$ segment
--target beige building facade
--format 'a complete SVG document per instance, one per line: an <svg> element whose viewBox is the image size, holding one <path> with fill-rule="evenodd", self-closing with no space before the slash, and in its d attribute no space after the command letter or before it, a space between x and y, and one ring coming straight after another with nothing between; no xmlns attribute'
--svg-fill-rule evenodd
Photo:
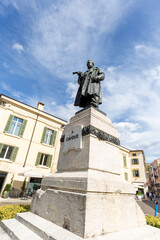
<svg viewBox="0 0 160 240"><path fill-rule="evenodd" d="M123 165L123 171L122 175L126 181L127 181L131 183L135 186L137 192L138 192L145 195L147 190L148 190L147 187L146 183L147 181L146 177L145 164L145 158L143 150L130 150L120 146L120 153L121 161Z"/></svg>
<svg viewBox="0 0 160 240"><path fill-rule="evenodd" d="M30 185L31 191L37 180L37 187L40 183L40 179L45 175L56 171L57 162L59 153L60 143L60 139L63 129L67 122L43 111L44 104L39 102L36 108L30 106L4 95L0 95L0 192L1 196L6 184L13 182L12 183L12 188L16 190L21 190L25 180L26 182L26 187Z"/></svg>

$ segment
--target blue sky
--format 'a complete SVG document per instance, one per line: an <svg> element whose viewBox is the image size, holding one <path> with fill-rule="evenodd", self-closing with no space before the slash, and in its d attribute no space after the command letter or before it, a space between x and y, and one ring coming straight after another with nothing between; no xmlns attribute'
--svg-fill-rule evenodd
<svg viewBox="0 0 160 240"><path fill-rule="evenodd" d="M160 157L160 44L160 13L159 15L160 4L160 0L99 0L95 1L91 0L30 0L0 0L0 92L35 107L38 101L44 102L46 111L67 120L79 109L74 107L73 104L77 88L77 77L72 75L72 71L86 71L86 63L88 59L93 59L96 66L100 67L104 70L106 77L102 84L103 94L103 103L100 107L101 110L105 111L119 131L121 145L131 149L143 149L146 157L146 161L150 162Z"/></svg>

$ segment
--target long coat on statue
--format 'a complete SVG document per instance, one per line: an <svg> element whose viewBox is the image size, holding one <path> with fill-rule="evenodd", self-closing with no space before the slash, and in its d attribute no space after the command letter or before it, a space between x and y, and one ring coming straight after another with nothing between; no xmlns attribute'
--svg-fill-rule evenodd
<svg viewBox="0 0 160 240"><path fill-rule="evenodd" d="M89 69L85 72L78 78L79 88L77 92L77 93L74 105L77 106L82 107L86 107L87 105L87 98L92 95L96 95L97 96L99 100L99 104L103 103L102 102L101 84L100 82L102 79L103 81L105 76L103 72L100 68L94 67L96 68L93 68ZM96 77L96 82L95 80Z"/></svg>

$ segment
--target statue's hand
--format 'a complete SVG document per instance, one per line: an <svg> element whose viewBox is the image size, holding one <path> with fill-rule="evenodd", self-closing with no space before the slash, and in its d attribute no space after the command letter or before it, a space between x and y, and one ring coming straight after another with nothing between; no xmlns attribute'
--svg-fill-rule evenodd
<svg viewBox="0 0 160 240"><path fill-rule="evenodd" d="M80 71L76 71L78 72L73 72L73 74L77 74L79 76L83 75L82 74L82 72Z"/></svg>
<svg viewBox="0 0 160 240"><path fill-rule="evenodd" d="M83 74L81 73L83 72L79 71L76 73L80 76Z"/></svg>
<svg viewBox="0 0 160 240"><path fill-rule="evenodd" d="M99 81L100 81L98 77L97 76L93 78L92 81L94 83L99 83Z"/></svg>

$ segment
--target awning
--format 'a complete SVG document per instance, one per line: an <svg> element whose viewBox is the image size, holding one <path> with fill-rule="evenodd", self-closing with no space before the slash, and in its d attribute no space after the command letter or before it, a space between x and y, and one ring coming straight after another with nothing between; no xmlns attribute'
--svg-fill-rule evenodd
<svg viewBox="0 0 160 240"><path fill-rule="evenodd" d="M133 182L134 187L137 188L144 189L144 184L143 183L139 183Z"/></svg>
<svg viewBox="0 0 160 240"><path fill-rule="evenodd" d="M28 177L39 178L43 178L44 176L44 174L39 173L32 171L26 171L24 174L24 176Z"/></svg>
<svg viewBox="0 0 160 240"><path fill-rule="evenodd" d="M38 178L43 178L45 174L38 173L31 170L29 170L23 173L19 173L19 175L27 177Z"/></svg>

